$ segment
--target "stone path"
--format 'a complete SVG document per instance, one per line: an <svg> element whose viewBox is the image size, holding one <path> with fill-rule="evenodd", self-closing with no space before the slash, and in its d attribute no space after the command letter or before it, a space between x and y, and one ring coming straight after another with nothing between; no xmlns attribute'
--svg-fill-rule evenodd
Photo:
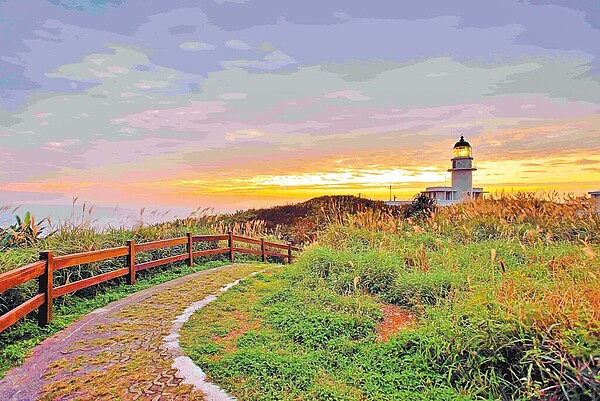
<svg viewBox="0 0 600 401"><path fill-rule="evenodd" d="M190 305L201 301L227 284L263 269L265 265L230 265L193 274L144 290L112 303L87 315L64 330L49 338L34 349L32 354L23 365L12 369L0 382L0 400L163 400L210 400L212 396L206 397L202 391L198 391L188 378L184 381L184 374L178 370L174 360L181 357L181 351L165 340L174 338L173 326L176 318L181 317Z"/></svg>

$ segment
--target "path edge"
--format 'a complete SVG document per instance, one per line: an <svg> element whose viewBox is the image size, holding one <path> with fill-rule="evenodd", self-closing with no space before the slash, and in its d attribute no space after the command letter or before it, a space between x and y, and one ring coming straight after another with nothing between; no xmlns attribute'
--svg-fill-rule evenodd
<svg viewBox="0 0 600 401"><path fill-rule="evenodd" d="M254 272L240 279L238 279L220 288L217 294L212 294L199 301L193 303L174 319L169 334L163 338L163 344L171 353L174 361L171 367L177 370L177 376L183 378L183 384L187 384L192 385L195 389L203 392L207 401L226 401L237 400L236 398L228 394L217 385L207 380L206 373L199 366L194 363L192 359L184 354L179 342L181 328L190 318L193 314L215 300L228 290L242 281L262 273L269 268Z"/></svg>

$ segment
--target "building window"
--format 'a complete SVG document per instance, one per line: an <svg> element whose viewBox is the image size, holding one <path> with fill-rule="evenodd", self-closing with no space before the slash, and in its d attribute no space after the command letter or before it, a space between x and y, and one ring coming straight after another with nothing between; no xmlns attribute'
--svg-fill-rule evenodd
<svg viewBox="0 0 600 401"><path fill-rule="evenodd" d="M446 192L445 199L446 200L452 200L452 192Z"/></svg>

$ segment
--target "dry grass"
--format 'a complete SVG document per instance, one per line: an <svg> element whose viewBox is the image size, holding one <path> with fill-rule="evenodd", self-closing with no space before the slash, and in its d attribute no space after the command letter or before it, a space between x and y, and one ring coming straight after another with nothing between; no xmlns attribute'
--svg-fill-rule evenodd
<svg viewBox="0 0 600 401"><path fill-rule="evenodd" d="M542 277L522 271L513 271L503 274L502 280L496 293L497 300L503 304L514 317L528 327L532 327L541 332L550 332L556 327L560 327L562 334L577 330L584 329L591 337L600 338L600 288L597 273L600 267L596 260L588 258L585 253L577 254L572 253L559 257L553 256L549 259L536 261L547 271Z"/></svg>
<svg viewBox="0 0 600 401"><path fill-rule="evenodd" d="M368 209L361 213L341 215L339 211L332 210L333 223L347 227L398 234L413 232L419 234L428 229L440 234L450 235L462 241L502 238L526 242L533 242L537 241L548 242L567 240L580 240L593 243L600 243L600 216L593 201L588 198L569 195L561 196L554 192L546 192L532 193L520 192L511 194L502 193L466 202L462 202L449 207L438 207L435 213L428 217L416 220L398 218L398 213L384 209Z"/></svg>
<svg viewBox="0 0 600 401"><path fill-rule="evenodd" d="M593 202L588 198L569 195L560 195L554 192L542 192L538 193L521 193L507 194L503 193L443 208L439 208L437 213L424 222L425 226L440 232L457 229L467 237L481 235L496 238L507 238L528 242L538 241L547 242L566 240L589 240L597 243L600 239L600 217Z"/></svg>

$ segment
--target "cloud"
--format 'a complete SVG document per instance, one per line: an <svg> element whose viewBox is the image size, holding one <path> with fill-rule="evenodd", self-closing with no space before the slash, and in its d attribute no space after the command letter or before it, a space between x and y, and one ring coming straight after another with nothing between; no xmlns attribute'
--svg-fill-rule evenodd
<svg viewBox="0 0 600 401"><path fill-rule="evenodd" d="M240 140L245 140L254 139L265 135L265 133L259 130L249 129L245 129L241 130L237 130L233 132L225 134L225 140L229 142L234 142Z"/></svg>
<svg viewBox="0 0 600 401"><path fill-rule="evenodd" d="M248 50L252 48L246 43L240 40L229 40L225 42L225 46L232 49L241 50Z"/></svg>
<svg viewBox="0 0 600 401"><path fill-rule="evenodd" d="M212 50L216 48L216 46L206 43L202 42L184 42L179 45L179 46L182 50L193 51L195 51Z"/></svg>
<svg viewBox="0 0 600 401"><path fill-rule="evenodd" d="M245 68L265 70L269 71L278 69L289 65L296 64L296 60L279 50L277 50L266 54L262 60L251 60L247 59L241 60L228 60L221 63L223 67L228 69L237 68Z"/></svg>
<svg viewBox="0 0 600 401"><path fill-rule="evenodd" d="M553 98L587 102L600 105L600 80L597 75L591 75L592 66L588 57L569 58L560 56L538 59L536 68L527 70L516 71L510 75L509 79L499 82L494 88L494 92L499 94L532 93L545 94Z"/></svg>
<svg viewBox="0 0 600 401"><path fill-rule="evenodd" d="M90 54L79 62L60 66L54 71L47 74L50 79L68 79L74 81L92 84L80 94L49 94L30 98L31 104L21 112L12 114L13 124L7 128L8 136L0 137L0 146L5 147L8 152L20 155L19 149L23 147L23 140L27 143L30 150L29 155L21 155L27 166L24 170L16 166L12 177L1 177L0 181L10 179L16 179L20 176L19 172L36 171L53 174L68 168L80 168L81 158L90 142L101 138L116 140L147 135L144 131L120 131L121 126L111 125L111 120L129 114L164 106L165 94L172 98L178 99L176 103L190 102L182 95L176 95L181 88L180 82L191 77L176 71L153 65L145 54L135 49L112 46L111 52ZM36 149L42 149L54 143L64 144L71 139L80 140L77 144L59 148L70 155L50 163L36 156ZM148 66L148 69L137 69L141 65Z"/></svg>
<svg viewBox="0 0 600 401"><path fill-rule="evenodd" d="M56 151L66 153L65 149L71 146L81 142L81 140L72 138L73 139L66 139L62 141L55 141L47 142L43 145L45 150Z"/></svg>
<svg viewBox="0 0 600 401"><path fill-rule="evenodd" d="M332 15L336 18L338 18L344 20L348 20L352 18L346 13L342 11L335 11Z"/></svg>
<svg viewBox="0 0 600 401"><path fill-rule="evenodd" d="M213 0L218 4L234 3L239 4L244 4L249 2L249 0Z"/></svg>
<svg viewBox="0 0 600 401"><path fill-rule="evenodd" d="M216 113L222 113L226 110L222 102L192 102L190 106L167 109L149 109L139 113L130 114L117 118L111 120L111 123L116 124L126 123L128 127L139 128L152 132L162 130L167 130L171 132L196 132L202 130L202 123L210 118L210 115Z"/></svg>
<svg viewBox="0 0 600 401"><path fill-rule="evenodd" d="M224 93L220 95L218 97L226 100L241 99L245 99L247 96L248 95L244 93L228 92L229 93Z"/></svg>
<svg viewBox="0 0 600 401"><path fill-rule="evenodd" d="M354 90L343 90L335 92L326 94L325 97L331 99L339 98L343 98L354 101L360 101L369 100L373 98L363 95L360 91Z"/></svg>
<svg viewBox="0 0 600 401"><path fill-rule="evenodd" d="M577 118L551 119L545 120L535 123L528 122L521 124L517 121L511 125L499 130L481 132L478 136L479 147L478 152L482 157L491 160L507 159L512 160L522 160L532 162L538 159L551 158L556 159L561 157L574 158L569 164L576 164L578 160L586 159L600 151L600 133L596 127L600 124L600 114L582 115ZM546 164L548 168L552 167L549 160Z"/></svg>
<svg viewBox="0 0 600 401"><path fill-rule="evenodd" d="M240 68L235 68L209 74L202 84L203 95L208 99L217 97L223 93L223 82L227 82L227 87L235 88L236 92L248 94L248 100L230 105L233 114L240 118L248 118L277 109L278 113L269 117L290 120L301 120L313 118L322 113L325 106L319 99L323 97L323 93L340 95L340 88L345 88L347 96L364 100L360 102L362 108L379 109L423 109L440 106L492 102L495 108L491 113L502 118L509 117L532 118L560 116L567 114L587 113L600 108L600 99L596 102L574 102L562 96L560 90L568 87L569 78L564 76L553 76L539 93L514 90L509 93L502 87L505 83L523 79L523 73L540 69L540 61L536 59L524 59L519 63L514 62L502 63L494 66L470 64L464 64L449 58L440 58L406 64L383 62L383 66L373 63L362 65L355 71L351 68L341 71L320 66L305 66L293 71L256 74ZM348 83L346 76L355 73L370 79ZM595 90L600 94L600 85L591 81L586 83L590 94ZM433 78L426 76L443 70L449 75ZM278 88L265 95L266 87ZM532 105L535 100L537 108L520 107L524 105ZM367 92L370 99L361 98ZM530 99L525 104L519 99ZM561 63L560 59L547 61ZM245 61L243 65L247 66L253 64ZM519 110L515 110L513 104L518 106ZM517 103L514 96L519 96Z"/></svg>

